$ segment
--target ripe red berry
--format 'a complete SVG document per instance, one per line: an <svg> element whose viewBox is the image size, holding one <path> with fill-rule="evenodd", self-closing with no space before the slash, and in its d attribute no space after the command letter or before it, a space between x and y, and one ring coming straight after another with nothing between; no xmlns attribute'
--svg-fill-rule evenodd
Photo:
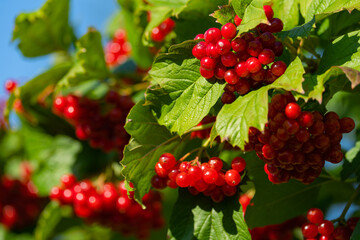
<svg viewBox="0 0 360 240"><path fill-rule="evenodd" d="M262 153L265 158L269 160L274 159L276 155L276 151L273 149L272 148L269 144L264 144L266 145L263 145L262 149Z"/></svg>
<svg viewBox="0 0 360 240"><path fill-rule="evenodd" d="M164 178L168 176L168 171L164 168L160 162L157 162L155 166L155 171L158 176Z"/></svg>
<svg viewBox="0 0 360 240"><path fill-rule="evenodd" d="M230 69L225 72L224 77L225 81L230 84L236 84L239 80L239 78L236 73L234 69Z"/></svg>
<svg viewBox="0 0 360 240"><path fill-rule="evenodd" d="M355 127L355 123L354 120L348 117L343 117L345 118L340 119L341 132L344 133L348 133L352 131Z"/></svg>
<svg viewBox="0 0 360 240"><path fill-rule="evenodd" d="M241 24L242 20L237 14L234 19L235 25L238 26Z"/></svg>
<svg viewBox="0 0 360 240"><path fill-rule="evenodd" d="M238 82L235 85L236 90L239 94L240 95L244 95L250 91L250 85L249 81L243 78L240 78Z"/></svg>
<svg viewBox="0 0 360 240"><path fill-rule="evenodd" d="M259 37L259 39L264 47L264 48L273 49L274 47L274 46L276 39L273 35L273 34L269 32L266 32L262 33Z"/></svg>
<svg viewBox="0 0 360 240"><path fill-rule="evenodd" d="M156 175L152 177L151 181L151 185L156 189L164 189L167 185L167 178L162 178Z"/></svg>
<svg viewBox="0 0 360 240"><path fill-rule="evenodd" d="M231 50L231 42L230 44L229 40L225 39L220 39L216 44L216 49L218 53L218 54L223 55L227 53Z"/></svg>
<svg viewBox="0 0 360 240"><path fill-rule="evenodd" d="M191 166L190 168L189 166L188 172L189 176L195 181L196 181L202 178L202 171L200 167L196 166Z"/></svg>
<svg viewBox="0 0 360 240"><path fill-rule="evenodd" d="M237 62L237 58L235 54L232 52L227 52L227 53L221 56L221 61L223 65L227 67L231 67L235 66Z"/></svg>
<svg viewBox="0 0 360 240"><path fill-rule="evenodd" d="M270 32L276 33L277 32L281 32L283 29L283 22L278 18L273 18L271 21L270 30L269 28Z"/></svg>
<svg viewBox="0 0 360 240"><path fill-rule="evenodd" d="M161 155L159 159L159 162L165 170L169 170L173 168L176 164L176 160L174 156L170 153L165 153Z"/></svg>
<svg viewBox="0 0 360 240"><path fill-rule="evenodd" d="M194 40L203 39L204 39L204 34L197 34L194 39Z"/></svg>
<svg viewBox="0 0 360 240"><path fill-rule="evenodd" d="M291 102L293 103L288 103L285 109L285 113L287 117L291 119L295 119L299 117L301 113L301 107L296 103L295 103Z"/></svg>
<svg viewBox="0 0 360 240"><path fill-rule="evenodd" d="M239 184L241 180L241 176L240 176L239 172L233 169L228 170L225 174L225 180L227 184L231 186L235 186Z"/></svg>
<svg viewBox="0 0 360 240"><path fill-rule="evenodd" d="M64 110L66 106L67 102L65 97L61 96L57 96L54 101L53 103L53 107L57 112L62 113Z"/></svg>
<svg viewBox="0 0 360 240"><path fill-rule="evenodd" d="M236 52L242 52L246 50L247 48L247 42L242 38L237 37L236 39L235 37L235 39L231 41L231 45L232 49Z"/></svg>
<svg viewBox="0 0 360 240"><path fill-rule="evenodd" d="M283 52L283 44L281 42L277 41L276 40L272 49L277 57L281 56Z"/></svg>
<svg viewBox="0 0 360 240"><path fill-rule="evenodd" d="M160 42L164 41L166 35L164 33L159 27L156 27L152 30L151 35L151 39L155 42Z"/></svg>
<svg viewBox="0 0 360 240"><path fill-rule="evenodd" d="M323 220L324 216L323 213L320 209L316 208L312 208L308 210L307 215L307 219L312 223L316 224L320 224L324 219Z"/></svg>
<svg viewBox="0 0 360 240"><path fill-rule="evenodd" d="M235 101L236 99L236 97L234 93L232 92L227 92L227 91L223 93L221 97L221 100L223 104L229 104Z"/></svg>
<svg viewBox="0 0 360 240"><path fill-rule="evenodd" d="M220 56L218 52L217 51L216 47L216 43L208 43L206 49L206 55L213 58L214 59L218 58Z"/></svg>
<svg viewBox="0 0 360 240"><path fill-rule="evenodd" d="M217 28L211 28L207 30L204 35L205 41L208 43L215 43L221 39L222 38L221 31Z"/></svg>
<svg viewBox="0 0 360 240"><path fill-rule="evenodd" d="M308 112L302 112L299 118L299 122L300 126L305 127L307 128L312 126L314 122L314 118L312 113Z"/></svg>
<svg viewBox="0 0 360 240"><path fill-rule="evenodd" d="M179 167L179 170L182 172L186 172L187 173L190 166L191 166L190 162L184 161L186 162L182 162Z"/></svg>
<svg viewBox="0 0 360 240"><path fill-rule="evenodd" d="M207 55L206 51L207 45L205 42L199 42L198 44L193 47L192 52L193 56L200 60L201 59Z"/></svg>
<svg viewBox="0 0 360 240"><path fill-rule="evenodd" d="M231 168L239 172L241 172L245 170L246 165L246 161L241 157L236 157L232 160L231 167Z"/></svg>
<svg viewBox="0 0 360 240"><path fill-rule="evenodd" d="M305 238L313 238L317 236L318 232L317 226L315 224L309 223L307 223L302 226L302 233Z"/></svg>
<svg viewBox="0 0 360 240"><path fill-rule="evenodd" d="M224 27L221 28L221 32L222 36L226 39L233 39L236 35L237 30L235 25L231 23L228 23L222 26Z"/></svg>
<svg viewBox="0 0 360 240"><path fill-rule="evenodd" d="M214 169L210 168L203 170L203 179L207 184L211 184L215 183L218 177L218 172Z"/></svg>
<svg viewBox="0 0 360 240"><path fill-rule="evenodd" d="M17 86L17 84L14 80L10 79L6 81L5 84L5 88L9 93L13 91L14 91Z"/></svg>
<svg viewBox="0 0 360 240"><path fill-rule="evenodd" d="M329 236L333 233L334 229L334 226L332 222L327 220L325 220L321 222L318 226L318 230L319 234L327 236Z"/></svg>
<svg viewBox="0 0 360 240"><path fill-rule="evenodd" d="M214 70L214 74L217 79L223 79L226 71L227 71L227 68L220 63L219 65L218 63Z"/></svg>
<svg viewBox="0 0 360 240"><path fill-rule="evenodd" d="M171 20L173 19L168 18L162 22L159 27L162 32L166 35L170 33L173 29L175 26L175 21Z"/></svg>
<svg viewBox="0 0 360 240"><path fill-rule="evenodd" d="M235 70L238 76L244 78L248 77L250 74L250 72L248 71L246 62L240 62L235 66Z"/></svg>
<svg viewBox="0 0 360 240"><path fill-rule="evenodd" d="M214 70L209 70L202 67L200 67L200 72L201 76L202 76L207 79L209 79L213 77L214 75Z"/></svg>
<svg viewBox="0 0 360 240"><path fill-rule="evenodd" d="M176 182L179 187L187 187L189 186L191 182L191 178L190 177L187 173L183 172L182 172L178 174L176 178Z"/></svg>
<svg viewBox="0 0 360 240"><path fill-rule="evenodd" d="M246 64L247 68L250 73L254 73L260 71L260 70L262 67L261 63L260 62L257 58L253 57L252 57L248 59L247 58Z"/></svg>
<svg viewBox="0 0 360 240"><path fill-rule="evenodd" d="M216 65L216 61L213 59L209 57L205 57L201 59L201 67L204 69L208 70L212 70L214 69Z"/></svg>
<svg viewBox="0 0 360 240"><path fill-rule="evenodd" d="M348 228L344 226L338 226L334 231L332 235L335 240L350 240L351 234L351 230Z"/></svg>
<svg viewBox="0 0 360 240"><path fill-rule="evenodd" d="M269 49L265 49L261 52L260 53L258 57L259 61L263 64L266 65L274 61L275 57L275 55L273 51Z"/></svg>
<svg viewBox="0 0 360 240"><path fill-rule="evenodd" d="M259 40L255 40L248 43L247 51L248 53L249 54L254 57L256 57L260 54L263 49L263 47L260 41Z"/></svg>
<svg viewBox="0 0 360 240"><path fill-rule="evenodd" d="M252 73L251 74L251 79L255 81L255 82L259 82L264 80L265 76L265 71L262 67L258 72Z"/></svg>
<svg viewBox="0 0 360 240"><path fill-rule="evenodd" d="M272 7L268 5L264 5L263 7L265 12L265 14L267 18L269 21L273 19L274 13Z"/></svg>
<svg viewBox="0 0 360 240"><path fill-rule="evenodd" d="M72 174L66 174L61 177L61 181L62 185L66 188L71 188L76 182L76 177Z"/></svg>
<svg viewBox="0 0 360 240"><path fill-rule="evenodd" d="M279 77L284 74L285 71L287 67L285 63L281 61L276 61L276 63L275 61L271 67L271 70L274 75L278 77Z"/></svg>
<svg viewBox="0 0 360 240"><path fill-rule="evenodd" d="M211 158L210 158L208 162L211 168L215 169L218 173L222 168L223 166L223 162L220 158L216 157L213 157Z"/></svg>
<svg viewBox="0 0 360 240"><path fill-rule="evenodd" d="M235 195L237 191L237 187L228 185L229 184L224 184L226 185L222 185L222 191L224 194L226 196L230 197Z"/></svg>

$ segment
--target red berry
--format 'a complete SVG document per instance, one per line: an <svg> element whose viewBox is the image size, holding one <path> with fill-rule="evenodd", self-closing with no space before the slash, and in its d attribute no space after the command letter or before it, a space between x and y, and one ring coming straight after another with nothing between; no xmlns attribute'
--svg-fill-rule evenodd
<svg viewBox="0 0 360 240"><path fill-rule="evenodd" d="M272 64L271 69L272 73L276 76L279 77L284 74L285 71L287 67L285 63L281 61L277 61Z"/></svg>
<svg viewBox="0 0 360 240"><path fill-rule="evenodd" d="M318 230L319 234L327 236L329 236L333 233L334 229L334 226L332 222L327 220L325 220L321 222L318 226Z"/></svg>
<svg viewBox="0 0 360 240"><path fill-rule="evenodd" d="M201 59L201 67L204 69L208 70L212 70L214 69L216 65L216 61L213 59L209 57L205 57Z"/></svg>
<svg viewBox="0 0 360 240"><path fill-rule="evenodd" d="M314 122L314 118L312 114L313 113L307 112L302 112L299 118L299 122L300 126L307 128L312 126Z"/></svg>
<svg viewBox="0 0 360 240"><path fill-rule="evenodd" d="M183 172L182 172L178 174L176 178L176 182L179 187L187 187L189 186L191 182L191 178L190 177L187 173Z"/></svg>
<svg viewBox="0 0 360 240"><path fill-rule="evenodd" d="M252 73L251 74L251 79L255 81L255 82L259 82L264 80L265 76L265 70L261 68L258 72Z"/></svg>
<svg viewBox="0 0 360 240"><path fill-rule="evenodd" d="M354 120L348 117L343 117L345 118L340 119L341 132L344 133L348 133L352 131L355 127L355 123Z"/></svg>
<svg viewBox="0 0 360 240"><path fill-rule="evenodd" d="M237 191L237 187L233 186L231 186L226 184L222 186L222 191L226 197L227 196L230 197L235 195Z"/></svg>
<svg viewBox="0 0 360 240"><path fill-rule="evenodd" d="M118 198L116 204L117 209L121 212L126 212L126 210L130 207L132 203L130 199L126 196L122 196Z"/></svg>
<svg viewBox="0 0 360 240"><path fill-rule="evenodd" d="M250 90L250 85L248 80L241 78L240 78L238 82L235 85L236 91L241 95L243 95L249 92Z"/></svg>
<svg viewBox="0 0 360 240"><path fill-rule="evenodd" d="M270 30L269 28L270 32L276 33L277 32L281 32L283 29L283 22L278 18L273 18L271 21Z"/></svg>
<svg viewBox="0 0 360 240"><path fill-rule="evenodd" d="M272 49L277 57L281 56L283 52L283 44L281 42L277 41L276 40Z"/></svg>
<svg viewBox="0 0 360 240"><path fill-rule="evenodd" d="M197 34L194 39L194 40L203 39L204 39L204 34Z"/></svg>
<svg viewBox="0 0 360 240"><path fill-rule="evenodd" d="M167 185L167 178L162 178L156 175L154 176L153 176L151 180L151 184L154 188L159 189L164 189Z"/></svg>
<svg viewBox="0 0 360 240"><path fill-rule="evenodd" d="M230 69L225 72L224 77L225 81L230 84L236 84L239 80L239 78L236 73L234 69Z"/></svg>
<svg viewBox="0 0 360 240"><path fill-rule="evenodd" d="M232 92L224 92L221 97L221 100L223 104L229 104L235 101L236 99L236 97L234 93Z"/></svg>
<svg viewBox="0 0 360 240"><path fill-rule="evenodd" d="M269 32L266 32L262 33L259 37L259 39L264 47L269 49L273 49L275 44L276 39L273 35L273 34Z"/></svg>
<svg viewBox="0 0 360 240"><path fill-rule="evenodd" d="M13 80L10 79L6 81L5 84L5 88L9 93L13 91L14 91L17 86L17 83Z"/></svg>
<svg viewBox="0 0 360 240"><path fill-rule="evenodd" d="M231 186L235 186L239 184L241 180L241 176L240 176L239 172L233 169L228 170L225 174L225 180L227 184Z"/></svg>
<svg viewBox="0 0 360 240"><path fill-rule="evenodd" d="M151 35L151 39L155 42L160 42L164 41L165 37L166 36L164 32L161 31L159 27L156 27L152 30Z"/></svg>
<svg viewBox="0 0 360 240"><path fill-rule="evenodd" d="M207 30L204 35L205 41L209 43L215 43L221 39L222 38L221 31L217 28L211 28Z"/></svg>
<svg viewBox="0 0 360 240"><path fill-rule="evenodd" d="M71 188L76 182L76 177L72 174L66 174L61 177L61 181L62 185L66 188Z"/></svg>
<svg viewBox="0 0 360 240"><path fill-rule="evenodd" d="M159 159L159 162L165 170L169 170L173 168L176 164L176 160L174 156L170 153L165 153L161 155Z"/></svg>
<svg viewBox="0 0 360 240"><path fill-rule="evenodd" d="M231 167L231 168L239 172L241 172L245 170L246 165L246 161L241 157L236 157L232 160Z"/></svg>
<svg viewBox="0 0 360 240"><path fill-rule="evenodd" d="M225 39L220 39L216 44L216 49L218 53L218 54L223 55L227 53L231 50L231 42L230 44L229 40Z"/></svg>
<svg viewBox="0 0 360 240"><path fill-rule="evenodd" d="M203 176L202 176L204 181L208 184L212 184L215 183L218 177L218 172L214 169L210 168L203 170Z"/></svg>
<svg viewBox="0 0 360 240"><path fill-rule="evenodd" d="M269 144L264 144L266 145L263 145L262 149L262 153L265 158L269 160L274 159L276 155L276 151L273 149L272 148Z"/></svg>
<svg viewBox="0 0 360 240"><path fill-rule="evenodd" d="M237 58L235 54L233 52L229 52L221 56L221 61L223 65L227 67L231 67L235 66L237 62Z"/></svg>
<svg viewBox="0 0 360 240"><path fill-rule="evenodd" d="M265 14L267 18L269 21L273 19L274 13L272 7L268 5L264 5L263 7L265 12Z"/></svg>
<svg viewBox="0 0 360 240"><path fill-rule="evenodd" d="M200 67L200 72L201 76L207 79L209 79L213 77L214 75L214 70L209 70L202 67Z"/></svg>
<svg viewBox="0 0 360 240"><path fill-rule="evenodd" d="M191 166L189 162L185 161L186 162L182 162L179 167L179 170L182 172L186 172L187 173L190 166Z"/></svg>
<svg viewBox="0 0 360 240"><path fill-rule="evenodd" d="M291 103L287 104L287 105L285 109L285 113L287 117L291 119L295 119L299 117L301 113L301 107L296 103Z"/></svg>
<svg viewBox="0 0 360 240"><path fill-rule="evenodd" d="M263 49L263 47L260 41L259 40L255 40L248 43L247 51L248 53L249 54L254 57L256 57L260 54Z"/></svg>
<svg viewBox="0 0 360 240"><path fill-rule="evenodd" d="M207 45L205 42L199 42L198 44L193 47L192 52L193 56L200 60L201 59L207 55L206 51Z"/></svg>
<svg viewBox="0 0 360 240"><path fill-rule="evenodd" d="M216 44L214 43L208 43L208 44L206 48L206 55L213 58L214 59L218 58L220 56L218 52L217 53Z"/></svg>
<svg viewBox="0 0 360 240"><path fill-rule="evenodd" d="M265 49L261 52L260 53L258 57L259 61L263 64L266 65L274 61L275 57L275 55L273 51L269 49Z"/></svg>
<svg viewBox="0 0 360 240"><path fill-rule="evenodd" d="M242 52L246 50L247 48L247 43L244 39L237 37L239 38L235 38L232 42L231 40L231 45L232 49L236 52Z"/></svg>
<svg viewBox="0 0 360 240"><path fill-rule="evenodd" d="M250 73L254 73L260 71L260 70L262 67L262 66L260 62L257 58L253 57L249 58L246 62L246 65L248 70Z"/></svg>
<svg viewBox="0 0 360 240"><path fill-rule="evenodd" d="M175 21L171 20L173 19L168 18L161 23L159 27L160 29L163 33L163 34L167 35L168 34L172 31L175 26Z"/></svg>
<svg viewBox="0 0 360 240"><path fill-rule="evenodd" d="M226 71L227 71L227 68L220 63L220 64L217 65L214 70L214 74L217 79L223 79Z"/></svg>
<svg viewBox="0 0 360 240"><path fill-rule="evenodd" d="M62 195L62 191L59 187L55 186L51 189L50 194L50 198L53 200L60 200L60 199Z"/></svg>
<svg viewBox="0 0 360 240"><path fill-rule="evenodd" d="M315 224L309 223L307 223L302 226L302 233L305 238L313 238L317 236L318 232L317 226Z"/></svg>
<svg viewBox="0 0 360 240"><path fill-rule="evenodd" d="M334 230L333 235L334 239L337 240L350 240L351 234L352 234L350 229L344 226L339 226Z"/></svg>
<svg viewBox="0 0 360 240"><path fill-rule="evenodd" d="M244 78L248 77L250 73L249 72L247 68L247 66L246 62L240 62L235 66L235 70L238 76Z"/></svg>
<svg viewBox="0 0 360 240"><path fill-rule="evenodd" d="M312 223L316 224L320 224L323 220L324 216L322 211L320 209L316 208L312 208L308 210L307 215L307 219Z"/></svg>
<svg viewBox="0 0 360 240"><path fill-rule="evenodd" d="M164 168L160 162L157 162L155 166L155 171L158 176L164 178L168 176L168 171Z"/></svg>
<svg viewBox="0 0 360 240"><path fill-rule="evenodd" d="M237 30L235 25L231 23L228 23L224 25L223 26L221 30L221 32L222 36L226 39L233 39L236 35Z"/></svg>
<svg viewBox="0 0 360 240"><path fill-rule="evenodd" d="M241 24L242 20L237 14L234 19L235 25L238 26Z"/></svg>
<svg viewBox="0 0 360 240"><path fill-rule="evenodd" d="M208 164L209 162L210 167L214 169L219 172L222 168L223 166L223 162L220 158L216 157L212 157L211 159L210 157Z"/></svg>
<svg viewBox="0 0 360 240"><path fill-rule="evenodd" d="M62 113L64 110L67 104L66 98L62 96L57 96L59 97L56 97L53 103L53 106L56 111L60 113Z"/></svg>
<svg viewBox="0 0 360 240"><path fill-rule="evenodd" d="M196 181L202 178L202 171L200 167L196 166L191 166L190 168L189 166L188 172L189 176L195 181Z"/></svg>

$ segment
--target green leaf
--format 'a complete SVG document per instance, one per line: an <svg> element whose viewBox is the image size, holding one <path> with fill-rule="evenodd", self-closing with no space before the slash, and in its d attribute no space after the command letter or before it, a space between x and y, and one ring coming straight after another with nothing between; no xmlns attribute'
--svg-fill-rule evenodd
<svg viewBox="0 0 360 240"><path fill-rule="evenodd" d="M263 131L264 126L267 121L268 107L268 90L273 89L281 89L289 91L303 92L302 85L304 70L301 62L299 58L296 58L288 67L284 74L273 83L273 84L262 87L256 91L252 91L244 96L240 96L231 104L224 105L224 106L218 114L215 126L217 132L223 141L225 140L243 149L246 141L248 141L248 131L251 126Z"/></svg>
<svg viewBox="0 0 360 240"><path fill-rule="evenodd" d="M121 173L125 176L126 180L134 184L135 193L135 197L138 201L142 199L142 196L148 192L151 186L151 179L155 174L154 167L159 158L163 153L170 152L178 159L187 142L186 137L182 139L176 135L172 135L165 127L158 124L149 106L143 106L144 101L140 101L133 107L128 116L126 125L125 126L126 131L131 135L131 139L124 151L124 157L121 163L124 167Z"/></svg>
<svg viewBox="0 0 360 240"><path fill-rule="evenodd" d="M39 191L39 195L43 196L47 196L53 186L58 185L61 176L72 171L71 169L76 159L76 156L81 149L80 143L66 136L58 135L54 137L27 126L23 126L22 131L24 142L25 150L29 160L37 164L37 166L32 176L32 179Z"/></svg>
<svg viewBox="0 0 360 240"><path fill-rule="evenodd" d="M33 57L45 55L57 51L66 51L71 43L73 36L71 28L68 23L69 7L69 0L47 0L45 4L37 11L30 13L23 13L16 17L14 32L13 33L13 40L19 39L19 45L18 45L24 56L29 57Z"/></svg>
<svg viewBox="0 0 360 240"><path fill-rule="evenodd" d="M351 236L350 240L355 240L360 239L360 222L358 222Z"/></svg>
<svg viewBox="0 0 360 240"><path fill-rule="evenodd" d="M74 87L68 88L63 91L62 90L62 95L74 94L78 96L84 96L91 99L102 99L106 94L109 90L109 86L106 84L98 80L91 80L83 82L79 85Z"/></svg>
<svg viewBox="0 0 360 240"><path fill-rule="evenodd" d="M234 9L236 15L237 15L241 18L243 18L244 14L246 9L253 0L233 0L230 2Z"/></svg>
<svg viewBox="0 0 360 240"><path fill-rule="evenodd" d="M312 20L302 25L296 27L287 31L283 31L278 34L279 37L284 39L284 38L288 37L292 38L303 37L309 36L311 31L315 25L315 18L312 19Z"/></svg>
<svg viewBox="0 0 360 240"><path fill-rule="evenodd" d="M172 11L173 9L169 7L165 7L161 6L161 7L152 8L150 12L151 12L151 19L147 26L146 27L143 36L143 42L145 45L149 45L151 40L151 33L153 29L161 24L164 20L172 15Z"/></svg>
<svg viewBox="0 0 360 240"><path fill-rule="evenodd" d="M76 44L77 48L75 63L73 67L63 79L59 82L58 87L63 88L76 85L86 80L97 79L104 79L109 77L109 71L106 65L103 49L101 41L101 34L94 29L90 28L87 34L80 38Z"/></svg>
<svg viewBox="0 0 360 240"><path fill-rule="evenodd" d="M359 181L360 179L360 142L358 141L355 146L346 153L343 168L341 172L341 179L344 180L348 179L351 175L355 174L355 175Z"/></svg>
<svg viewBox="0 0 360 240"><path fill-rule="evenodd" d="M315 14L316 16L316 21L318 21L333 13L338 12L345 9L350 11L356 8L359 9L360 7L360 2L356 0L325 0L327 1L321 0L303 0L305 1L300 1L303 16L304 16L306 22L310 21L314 16Z"/></svg>
<svg viewBox="0 0 360 240"><path fill-rule="evenodd" d="M210 110L217 102L223 91L224 85L210 82L201 76L199 72L200 61L195 58L191 55L191 49L197 41L187 41L178 46L173 46L168 54L162 54L157 57L149 74L149 78L155 86L149 89L146 94L147 105L152 103L158 114L159 123L166 126L172 132L176 132L182 135L192 127L196 125L208 114Z"/></svg>
<svg viewBox="0 0 360 240"><path fill-rule="evenodd" d="M238 30L239 30L238 34L249 31L251 29L255 28L258 24L263 23L269 24L267 23L269 23L267 19L264 11L263 6L268 4L271 1L267 0L253 0L246 8L243 16L241 24L238 26ZM235 11L237 12L237 10L235 7Z"/></svg>
<svg viewBox="0 0 360 240"><path fill-rule="evenodd" d="M14 102L16 98L14 94L15 93L11 93L9 97L6 102L6 106L3 113L4 114L4 118L5 122L9 123L9 119L11 111L12 111Z"/></svg>
<svg viewBox="0 0 360 240"><path fill-rule="evenodd" d="M216 19L216 22L221 23L219 24L225 25L226 23L233 22L236 14L232 6L231 6L225 5L227 6L221 6L219 10L217 10L212 14L210 15Z"/></svg>
<svg viewBox="0 0 360 240"><path fill-rule="evenodd" d="M0 239L3 240L34 240L34 237L28 233L17 234L7 230L1 224L0 227Z"/></svg>
<svg viewBox="0 0 360 240"><path fill-rule="evenodd" d="M293 28L298 25L299 21L299 0L276 0L278 1L274 1L274 3L272 7L277 18L281 19L284 25L284 30L289 30Z"/></svg>
<svg viewBox="0 0 360 240"><path fill-rule="evenodd" d="M217 204L212 201L211 198L203 196L192 196L187 189L179 189L179 197L174 206L172 215L170 221L169 234L172 240L188 240L197 239L201 240L210 239L233 239L250 240L251 238L246 224L243 217L241 205L239 203L237 197L225 198L223 202Z"/></svg>
<svg viewBox="0 0 360 240"><path fill-rule="evenodd" d="M71 209L67 207L64 208L60 206L57 202L53 201L51 201L44 209L39 217L37 225L34 232L35 240L44 240L51 239L54 233L54 231L56 227L60 222L63 217L68 216L72 213Z"/></svg>
<svg viewBox="0 0 360 240"><path fill-rule="evenodd" d="M247 160L247 169L250 175L250 178L254 181L256 192L252 201L252 204L247 207L245 218L246 222L250 228L259 227L272 224L278 224L297 216L301 215L310 208L313 207L317 200L317 195L321 187L325 184L330 184L334 181L325 181L317 180L311 184L305 185L297 181L292 180L288 183L280 184L274 184L269 181L264 169L264 164L261 160L257 158L255 154L251 154Z"/></svg>

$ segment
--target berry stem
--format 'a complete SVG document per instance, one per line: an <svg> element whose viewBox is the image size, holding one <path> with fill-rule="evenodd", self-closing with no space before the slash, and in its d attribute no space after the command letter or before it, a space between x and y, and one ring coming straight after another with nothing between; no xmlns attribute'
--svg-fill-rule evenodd
<svg viewBox="0 0 360 240"><path fill-rule="evenodd" d="M182 157L179 159L179 162L182 162L183 161L193 153L201 150L203 147L198 147L200 148L196 148L187 153Z"/></svg>
<svg viewBox="0 0 360 240"><path fill-rule="evenodd" d="M211 138L208 138L203 144L201 148L200 148L197 156L199 160L200 159L201 161L201 157L204 151L210 143L211 142Z"/></svg>
<svg viewBox="0 0 360 240"><path fill-rule="evenodd" d="M339 218L334 220L334 221L338 221L344 223L345 221L345 216L353 202L354 202L360 191L360 184L359 184L350 198L342 212Z"/></svg>

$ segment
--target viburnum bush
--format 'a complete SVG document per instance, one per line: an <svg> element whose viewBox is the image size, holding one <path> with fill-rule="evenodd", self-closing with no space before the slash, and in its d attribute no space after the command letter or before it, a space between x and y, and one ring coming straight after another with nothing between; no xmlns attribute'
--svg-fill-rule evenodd
<svg viewBox="0 0 360 240"><path fill-rule="evenodd" d="M359 212L360 192L359 92L360 66L360 3L356 1L334 0L283 1L277 0L170 0L118 0L119 6L106 31L90 27L85 35L79 36L69 20L70 0L47 0L41 8L33 12L20 14L15 21L13 37L24 57L33 58L50 54L56 59L50 68L23 84L14 77L3 81L4 88L9 96L6 104L1 104L0 135L0 239L35 239L133 239L220 240L224 239L259 240L360 240ZM13 126L8 123L15 113L19 122Z"/></svg>

